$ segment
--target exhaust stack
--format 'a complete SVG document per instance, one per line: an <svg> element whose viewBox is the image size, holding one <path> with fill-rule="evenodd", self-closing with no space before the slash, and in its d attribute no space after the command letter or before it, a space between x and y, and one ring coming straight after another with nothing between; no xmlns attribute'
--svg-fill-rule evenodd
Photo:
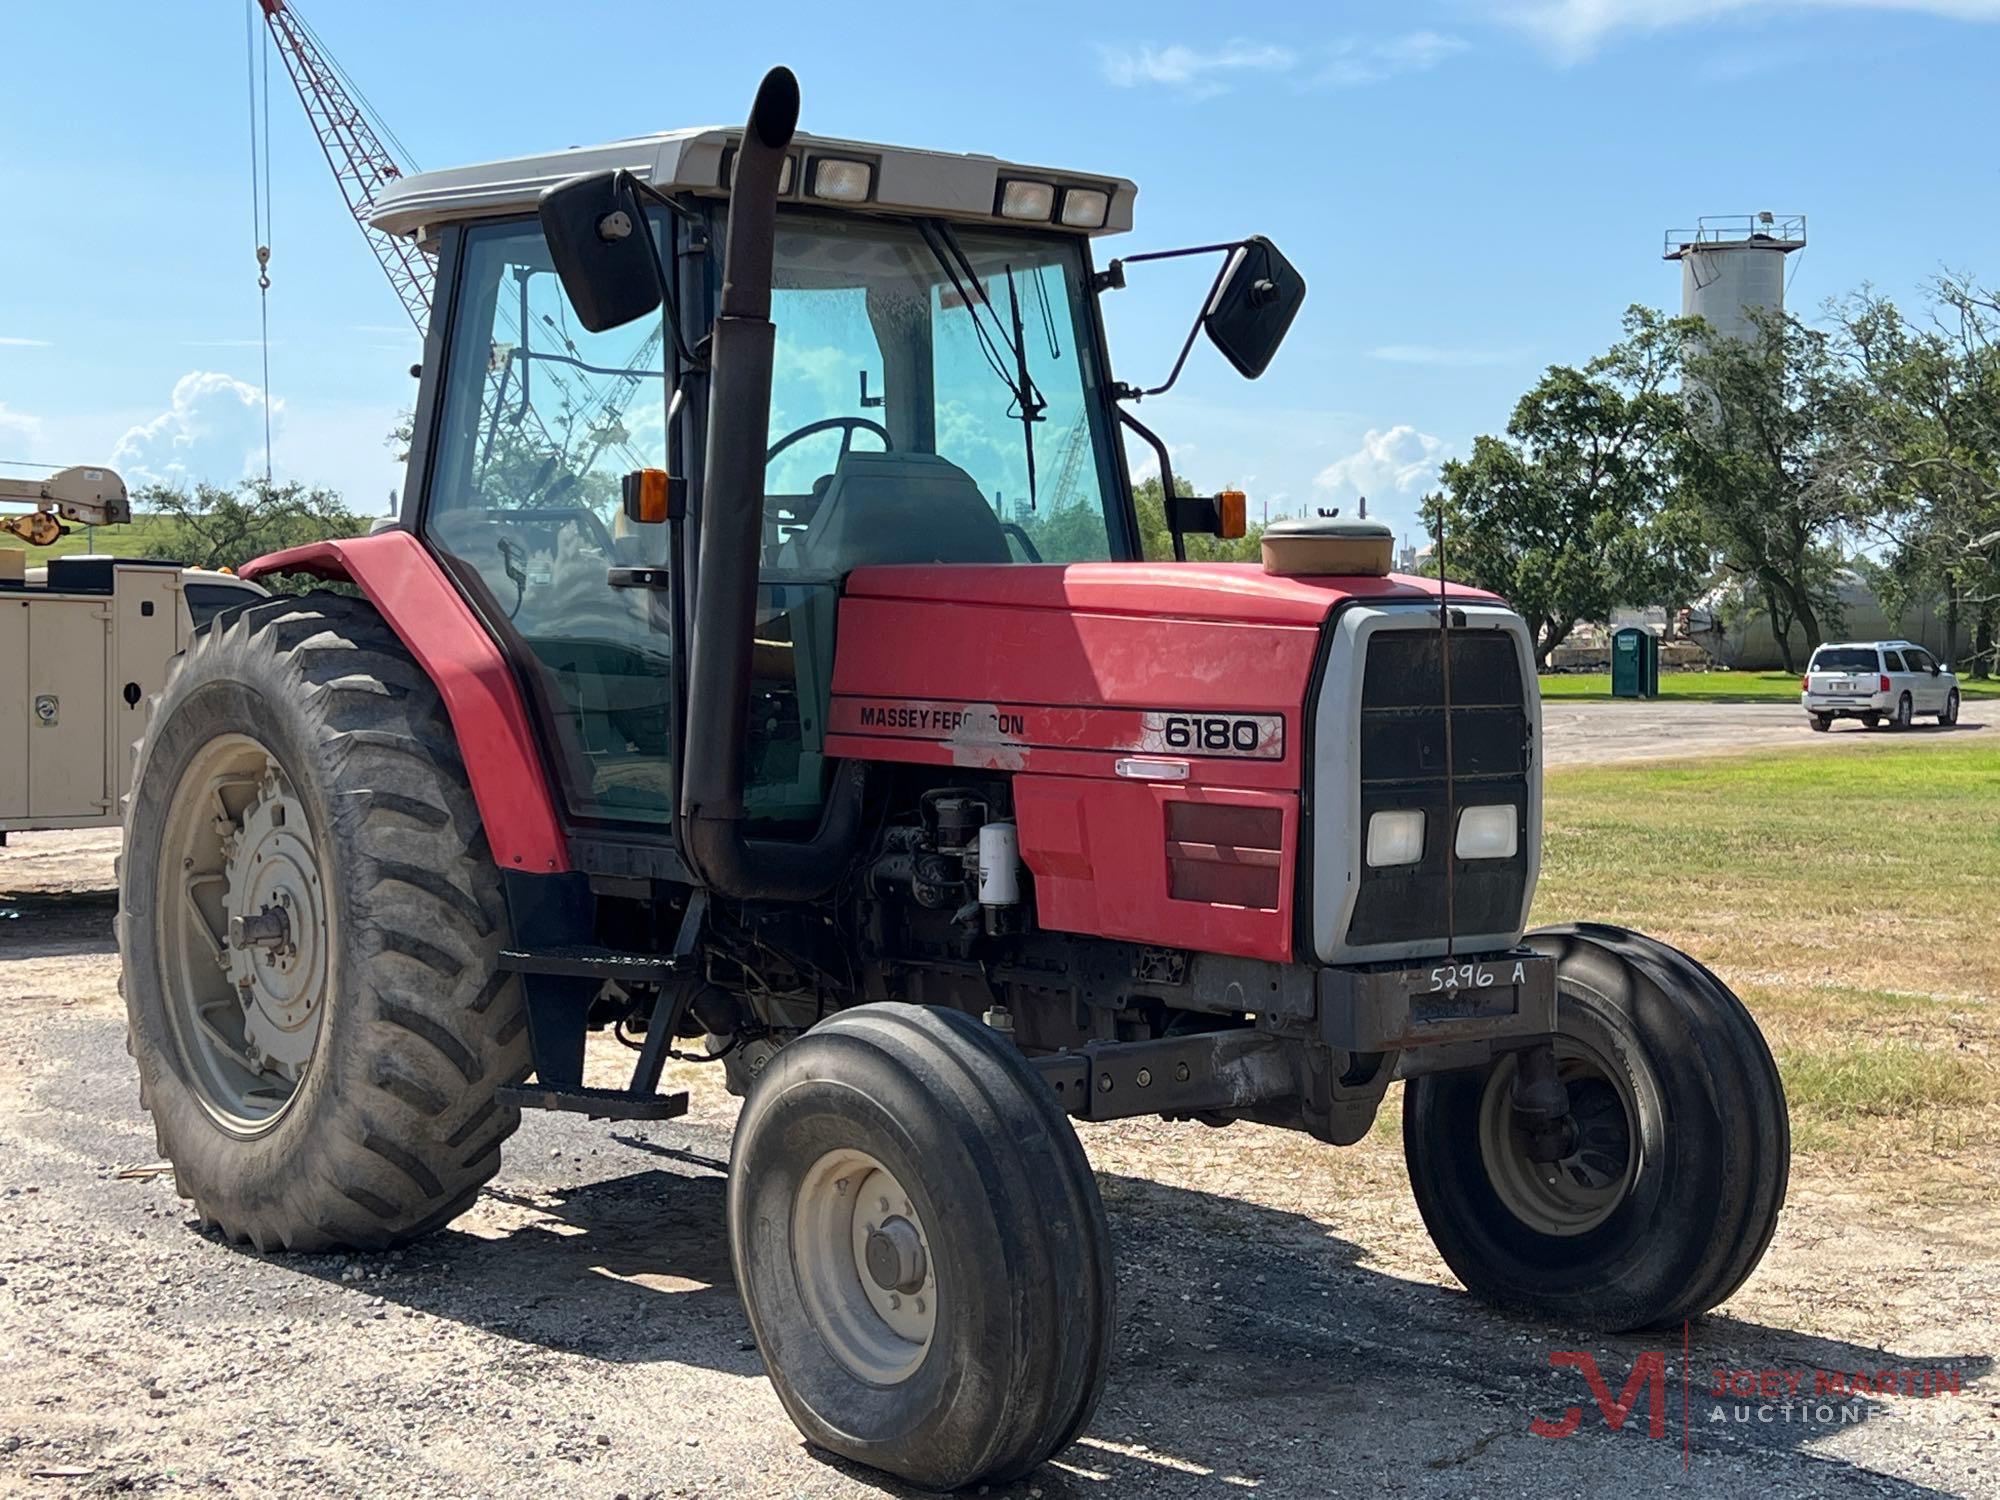
<svg viewBox="0 0 2000 1500"><path fill-rule="evenodd" d="M821 895L837 881L859 829L863 767L845 764L837 770L818 832L808 841L750 840L744 834L746 738L775 335L770 316L777 196L783 162L799 116L799 85L789 69L777 67L761 83L737 152L727 220L723 285L710 345L710 380L701 527L681 793L683 854L705 885L733 897L801 900Z"/></svg>

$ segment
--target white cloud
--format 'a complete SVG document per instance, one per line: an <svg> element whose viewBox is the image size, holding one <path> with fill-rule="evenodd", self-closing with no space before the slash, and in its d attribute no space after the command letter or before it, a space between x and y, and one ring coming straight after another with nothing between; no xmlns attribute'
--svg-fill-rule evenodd
<svg viewBox="0 0 2000 1500"><path fill-rule="evenodd" d="M1434 486L1439 467L1449 455L1449 446L1444 440L1421 432L1409 424L1400 424L1387 429L1369 429L1358 449L1322 469L1314 478L1314 486L1342 505L1366 495L1377 507L1394 498L1413 499Z"/></svg>
<svg viewBox="0 0 2000 1500"><path fill-rule="evenodd" d="M258 387L218 372L192 371L175 382L168 409L148 421L130 428L116 446L110 461L134 487L151 484L191 484L205 480L227 484L261 471L264 439L264 394ZM285 408L282 399L271 403L274 430Z"/></svg>
<svg viewBox="0 0 2000 1500"><path fill-rule="evenodd" d="M1226 77L1248 73L1286 73L1296 65L1297 56L1285 47L1234 39L1208 51L1180 44L1165 46L1099 47L1103 76L1116 87L1131 87L1148 84L1180 88L1204 97L1227 91Z"/></svg>
<svg viewBox="0 0 2000 1500"><path fill-rule="evenodd" d="M1572 63L1591 56L1605 39L1623 31L1652 31L1753 13L1804 9L1887 10L1918 13L1965 21L2000 21L2000 0L1537 0L1508 7L1502 18L1536 38L1559 60Z"/></svg>
<svg viewBox="0 0 2000 1500"><path fill-rule="evenodd" d="M1397 364L1455 368L1483 367L1514 363L1526 357L1526 351L1519 348L1488 348L1468 346L1444 346L1417 344L1396 344L1376 347L1368 351L1369 357L1379 361Z"/></svg>
<svg viewBox="0 0 2000 1500"><path fill-rule="evenodd" d="M17 336L0 336L0 347L43 348L52 347L51 341Z"/></svg>
<svg viewBox="0 0 2000 1500"><path fill-rule="evenodd" d="M1397 74L1427 70L1466 47L1463 39L1426 30L1377 39L1349 37L1303 53L1278 44L1236 38L1209 49L1184 44L1100 46L1099 53L1104 78L1117 87L1158 86L1176 89L1197 99L1227 92L1234 82L1250 76L1302 76L1302 86L1353 86L1376 82Z"/></svg>
<svg viewBox="0 0 2000 1500"><path fill-rule="evenodd" d="M1330 57L1314 81L1335 87L1349 87L1374 83L1399 74L1429 70L1447 58L1465 50L1468 44L1461 38L1429 31L1419 31L1385 39L1369 41L1350 39L1335 43Z"/></svg>

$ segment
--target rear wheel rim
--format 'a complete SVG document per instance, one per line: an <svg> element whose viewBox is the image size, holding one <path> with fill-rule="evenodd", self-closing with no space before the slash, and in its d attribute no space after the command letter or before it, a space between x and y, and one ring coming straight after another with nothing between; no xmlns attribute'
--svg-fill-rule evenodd
<svg viewBox="0 0 2000 1500"><path fill-rule="evenodd" d="M1518 1068L1517 1058L1506 1057L1490 1071L1478 1112L1478 1146L1488 1181L1506 1211L1537 1232L1566 1239L1600 1228L1626 1199L1638 1177L1642 1162L1639 1107L1628 1078L1593 1046L1575 1037L1556 1037L1557 1075L1568 1089L1577 1138L1575 1149L1557 1162L1536 1162L1529 1153L1529 1135L1514 1122L1511 1091Z"/></svg>
<svg viewBox="0 0 2000 1500"><path fill-rule="evenodd" d="M192 1090L213 1121L231 1134L250 1137L270 1129L291 1105L306 1076L322 1029L334 940L327 873L303 805L284 768L265 746L250 736L233 733L210 741L195 753L168 800L160 858L155 873L155 910L167 1016Z"/></svg>
<svg viewBox="0 0 2000 1500"><path fill-rule="evenodd" d="M929 1234L909 1192L881 1162L866 1152L842 1147L822 1155L801 1178L792 1215L792 1257L798 1289L808 1318L833 1357L856 1377L878 1386L893 1386L911 1377L922 1364L936 1331L938 1287Z"/></svg>

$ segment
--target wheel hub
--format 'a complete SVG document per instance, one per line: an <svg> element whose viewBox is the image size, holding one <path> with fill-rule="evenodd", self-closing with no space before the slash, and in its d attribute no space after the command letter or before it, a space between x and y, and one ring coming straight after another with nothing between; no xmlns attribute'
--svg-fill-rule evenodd
<svg viewBox="0 0 2000 1500"><path fill-rule="evenodd" d="M273 1071L295 1083L311 1052L325 990L327 958L323 890L303 807L268 765L236 830L223 834L225 893L229 940L222 961L244 1008L243 1031L249 1052Z"/></svg>
<svg viewBox="0 0 2000 1500"><path fill-rule="evenodd" d="M1479 1112L1479 1145L1488 1180L1505 1209L1540 1233L1564 1237L1585 1234L1606 1221L1630 1192L1641 1162L1635 1123L1637 1107L1621 1077L1593 1048L1566 1036L1556 1039L1557 1076L1567 1092L1572 1133L1567 1153L1553 1160L1538 1160L1532 1133L1523 1125L1513 1101L1517 1058L1507 1057L1489 1076Z"/></svg>
<svg viewBox="0 0 2000 1500"><path fill-rule="evenodd" d="M836 1359L859 1377L877 1384L894 1384L909 1377L920 1365L936 1328L938 1285L928 1232L909 1192L879 1160L858 1150L839 1149L822 1156L802 1177L795 1201L792 1252L801 1300L818 1333Z"/></svg>
<svg viewBox="0 0 2000 1500"><path fill-rule="evenodd" d="M878 1289L902 1293L914 1293L922 1289L927 1273L926 1257L919 1233L911 1223L899 1215L892 1215L879 1226L867 1232L863 1253L864 1264Z"/></svg>
<svg viewBox="0 0 2000 1500"><path fill-rule="evenodd" d="M168 1014L195 1093L220 1127L250 1136L267 1129L290 1104L308 1067L323 1022L334 942L327 884L304 805L275 755L249 735L222 734L196 751L168 799L161 851L154 876L155 912Z"/></svg>

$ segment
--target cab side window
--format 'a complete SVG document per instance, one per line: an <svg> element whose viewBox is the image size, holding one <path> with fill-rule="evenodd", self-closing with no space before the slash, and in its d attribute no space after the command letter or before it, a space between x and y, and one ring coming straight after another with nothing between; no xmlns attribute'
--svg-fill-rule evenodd
<svg viewBox="0 0 2000 1500"><path fill-rule="evenodd" d="M1884 665L1883 670L1888 673L1897 674L1903 673L1907 670L1902 656L1899 652L1885 650L1882 654Z"/></svg>
<svg viewBox="0 0 2000 1500"><path fill-rule="evenodd" d="M1928 653L1920 649L1912 648L1904 653L1909 671L1928 674L1936 671L1935 665Z"/></svg>
<svg viewBox="0 0 2000 1500"><path fill-rule="evenodd" d="M628 524L620 504L620 475L632 469L665 465L663 339L657 317L594 335L579 325L553 269L539 224L529 219L474 226L466 232L422 525L430 541L474 588L491 627L507 636L552 736L567 805L577 815L666 825L672 818L674 783L669 740L670 638L661 594L609 585L612 567L667 563L667 527Z"/></svg>

